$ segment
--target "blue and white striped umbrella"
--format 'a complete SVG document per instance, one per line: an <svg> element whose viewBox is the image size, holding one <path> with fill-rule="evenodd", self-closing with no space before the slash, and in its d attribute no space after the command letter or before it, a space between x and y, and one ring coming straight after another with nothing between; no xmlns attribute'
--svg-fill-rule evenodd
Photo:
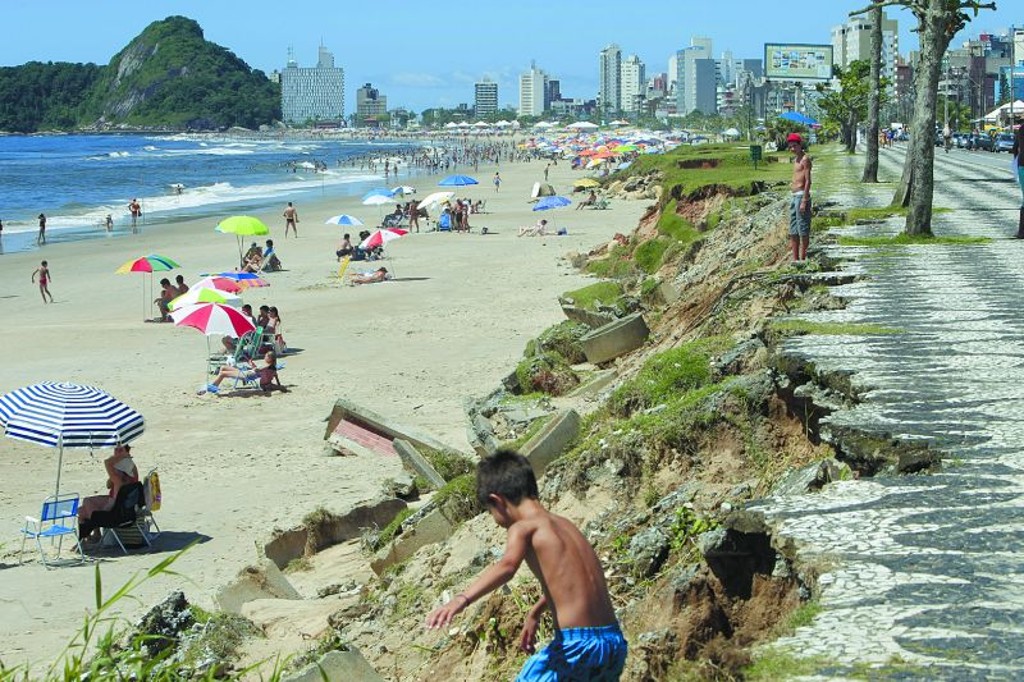
<svg viewBox="0 0 1024 682"><path fill-rule="evenodd" d="M61 450L58 465L57 490L59 494L60 469L62 464L63 448L106 448L130 442L144 432L144 419L141 414L102 390L90 386L68 383L44 382L14 390L0 397L0 424L4 429L4 436Z"/></svg>

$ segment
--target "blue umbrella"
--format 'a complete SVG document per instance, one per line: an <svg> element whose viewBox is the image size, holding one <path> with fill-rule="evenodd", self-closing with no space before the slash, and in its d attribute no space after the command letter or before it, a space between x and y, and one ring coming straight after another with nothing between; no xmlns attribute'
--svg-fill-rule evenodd
<svg viewBox="0 0 1024 682"><path fill-rule="evenodd" d="M451 175L438 182L439 186L466 186L479 184L477 180L471 177L463 175Z"/></svg>
<svg viewBox="0 0 1024 682"><path fill-rule="evenodd" d="M364 223L357 218L348 214L341 214L328 218L325 222L325 224L330 224L342 226L362 226Z"/></svg>
<svg viewBox="0 0 1024 682"><path fill-rule="evenodd" d="M791 121L805 125L810 126L818 125L818 122L814 119L802 113L794 111L788 111L781 114L778 117Z"/></svg>
<svg viewBox="0 0 1024 682"><path fill-rule="evenodd" d="M375 188L366 193L362 198L364 202L371 197L378 196L391 197L395 194L390 189L384 188Z"/></svg>
<svg viewBox="0 0 1024 682"><path fill-rule="evenodd" d="M18 389L0 396L0 422L7 437L59 449L56 491L58 495L64 447L75 448L105 448L127 443L141 435L145 429L142 415L102 390L89 386L67 383L43 382Z"/></svg>
<svg viewBox="0 0 1024 682"><path fill-rule="evenodd" d="M540 198L533 207L533 211L537 211L548 210L562 207L572 204L571 200L565 197L559 196L548 196Z"/></svg>

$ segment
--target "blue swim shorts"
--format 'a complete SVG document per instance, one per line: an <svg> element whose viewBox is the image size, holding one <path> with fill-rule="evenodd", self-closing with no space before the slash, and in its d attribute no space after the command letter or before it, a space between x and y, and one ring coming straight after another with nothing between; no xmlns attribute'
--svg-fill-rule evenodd
<svg viewBox="0 0 1024 682"><path fill-rule="evenodd" d="M617 624L601 627L566 628L558 631L550 644L538 653L530 657L517 677L516 682L617 682L623 670L627 654L627 644Z"/></svg>
<svg viewBox="0 0 1024 682"><path fill-rule="evenodd" d="M789 235L793 236L808 237L810 233L811 219L811 203L808 199L806 210L800 211L800 205L804 195L803 192L794 192L791 198L790 213Z"/></svg>

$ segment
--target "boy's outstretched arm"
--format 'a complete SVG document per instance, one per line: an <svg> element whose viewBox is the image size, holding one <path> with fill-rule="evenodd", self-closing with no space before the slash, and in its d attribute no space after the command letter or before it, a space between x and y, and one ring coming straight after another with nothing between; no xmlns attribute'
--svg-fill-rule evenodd
<svg viewBox="0 0 1024 682"><path fill-rule="evenodd" d="M446 604L436 609L428 615L425 625L429 628L443 628L450 624L453 618L471 603L509 581L516 573L525 556L531 532L515 525L510 527L505 553L499 560L484 570L469 587Z"/></svg>
<svg viewBox="0 0 1024 682"><path fill-rule="evenodd" d="M531 654L535 649L536 635L542 613L547 606L547 596L543 594L530 610L524 620L520 635L520 649Z"/></svg>

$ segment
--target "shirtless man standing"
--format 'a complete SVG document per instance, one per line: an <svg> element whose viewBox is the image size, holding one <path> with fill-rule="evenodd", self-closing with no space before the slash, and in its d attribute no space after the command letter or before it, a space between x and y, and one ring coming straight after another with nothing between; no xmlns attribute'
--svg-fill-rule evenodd
<svg viewBox="0 0 1024 682"><path fill-rule="evenodd" d="M286 220L285 233L285 239L288 235L289 227L294 231L294 235L297 239L297 228L298 216L297 211L294 207L292 202L288 202L287 206L283 212L283 216Z"/></svg>
<svg viewBox="0 0 1024 682"><path fill-rule="evenodd" d="M811 218L811 198L810 194L812 169L812 160L805 152L802 137L796 133L791 133L787 138L787 146L794 155L791 189L792 193L790 211L789 236L794 263L806 260L809 241Z"/></svg>
<svg viewBox="0 0 1024 682"><path fill-rule="evenodd" d="M132 233L134 234L138 232L138 220L141 215L141 206L137 199L133 198L128 207L130 213Z"/></svg>

